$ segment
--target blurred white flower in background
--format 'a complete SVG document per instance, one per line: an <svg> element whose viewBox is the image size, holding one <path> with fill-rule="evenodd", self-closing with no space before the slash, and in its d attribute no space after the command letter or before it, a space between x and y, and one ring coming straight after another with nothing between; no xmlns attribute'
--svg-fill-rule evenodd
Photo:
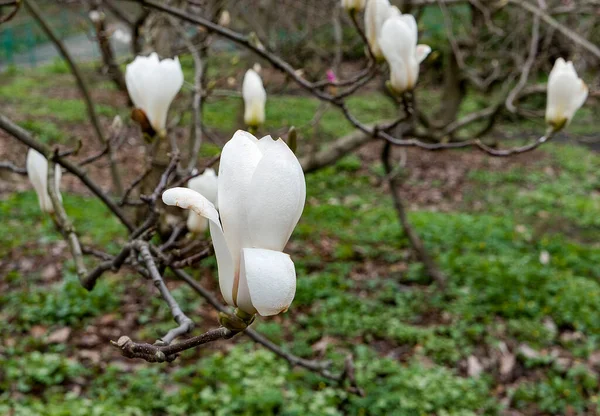
<svg viewBox="0 0 600 416"><path fill-rule="evenodd" d="M549 76L547 94L546 122L552 126L555 130L559 130L569 124L577 110L585 103L588 95L588 88L582 79L579 78L571 61L566 62L563 58L558 58Z"/></svg>
<svg viewBox="0 0 600 416"><path fill-rule="evenodd" d="M26 166L27 172L29 179L33 186L37 194L40 207L43 212L48 213L54 213L54 208L48 192L47 184L48 166L48 160L40 153L31 147L27 153ZM55 185L59 199L62 203L62 197L59 191L61 176L61 169L57 166L55 169Z"/></svg>
<svg viewBox="0 0 600 416"><path fill-rule="evenodd" d="M296 283L295 266L289 256L282 252L302 213L306 196L306 188L303 170L297 158L282 139L274 140L269 136L259 139L244 131L238 131L224 147L221 155L218 184L218 196L219 210L204 196L188 188L175 188L165 191L162 198L165 204L190 209L209 220L210 232L218 263L220 289L226 302L249 314L257 313L263 316L275 315L288 309L295 295Z"/></svg>
<svg viewBox="0 0 600 416"><path fill-rule="evenodd" d="M266 91L263 85L262 79L254 69L249 69L245 74L242 86L242 94L245 106L244 115L244 122L249 126L255 128L264 123L265 119Z"/></svg>
<svg viewBox="0 0 600 416"><path fill-rule="evenodd" d="M380 59L384 57L380 48L379 41L380 34L384 24L389 18L401 14L397 7L390 5L389 0L369 0L367 4L364 18L365 20L365 33L371 50L376 58Z"/></svg>
<svg viewBox="0 0 600 416"><path fill-rule="evenodd" d="M412 90L416 84L419 74L419 64L431 53L431 48L426 45L417 45L418 32L416 20L411 14L404 14L391 17L387 20L383 26L380 37L379 42L381 49L390 68L390 86L396 93L400 94L408 90Z"/></svg>
<svg viewBox="0 0 600 416"><path fill-rule="evenodd" d="M221 26L227 27L229 26L231 22L231 18L230 14L228 10L223 10L220 15L218 20L218 24Z"/></svg>

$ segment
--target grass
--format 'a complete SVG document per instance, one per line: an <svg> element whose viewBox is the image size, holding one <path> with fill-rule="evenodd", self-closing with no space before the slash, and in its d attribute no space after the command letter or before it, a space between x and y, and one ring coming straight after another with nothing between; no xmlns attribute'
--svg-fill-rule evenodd
<svg viewBox="0 0 600 416"><path fill-rule="evenodd" d="M0 281L0 328L4 331L0 346L0 414L30 415L151 414L193 415L224 414L333 415L496 415L507 409L527 414L593 414L599 408L598 375L589 365L590 357L600 349L600 271L598 172L600 156L575 145L552 144L543 146L544 157L494 170L487 166L469 171L463 201L448 212L412 211L409 218L450 280L447 294L440 293L413 258L386 191L377 185L373 173L382 171L377 163L368 166L357 156L350 156L307 177L308 203L289 247L298 272L297 293L291 310L280 319L258 319L257 329L298 355L309 358L322 354L341 370L346 353L354 355L357 381L367 395L359 397L303 369L290 369L283 360L243 338L184 354L174 364L123 363L104 340L94 348L103 358L97 363L81 357L78 343L91 328L111 327L103 322L113 315L117 322L132 320L127 329L135 339L151 340L174 324L152 286L133 276L108 276L89 294L78 286L70 260L59 271L62 280L47 284L40 268L27 273L14 266ZM0 215L6 219L0 237L3 258L52 264L47 255L60 244L61 238L39 211L34 192L5 194L0 202ZM77 99L60 107L54 98L32 107L51 84L47 69L1 81L0 95L18 110L31 110L23 125L50 142L60 141L67 131L85 121L85 110ZM125 237L122 228L94 198L64 193L65 206L84 240L114 250ZM314 128L309 125L319 102L299 96L270 96L266 131L283 131L294 123L304 137L311 137ZM205 123L212 129L228 133L239 125L240 100L226 99L206 104ZM486 368L480 377L469 377L464 369L469 356L496 358L507 348L516 356L516 376L508 381L498 375L498 361ZM385 98L368 93L348 103L364 122L393 116L393 108ZM184 286L176 286L172 293L200 328L214 326L216 321L205 313L211 308ZM335 110L324 115L317 138L325 142L352 130ZM66 344L49 344L31 332L40 325L50 332L67 325L74 330ZM204 284L214 275L215 263L212 258L191 271ZM108 106L100 111L105 120L124 110ZM583 112L576 122L589 131L590 113ZM525 344L537 353L533 356L518 352ZM207 144L202 155L214 154L219 148ZM542 251L550 257L545 265L539 260Z"/></svg>

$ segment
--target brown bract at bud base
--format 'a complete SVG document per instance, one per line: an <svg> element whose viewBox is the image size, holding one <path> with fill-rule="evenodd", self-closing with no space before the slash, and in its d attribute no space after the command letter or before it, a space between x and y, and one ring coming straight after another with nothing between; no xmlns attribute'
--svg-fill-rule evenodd
<svg viewBox="0 0 600 416"><path fill-rule="evenodd" d="M157 133L152 126L146 114L142 109L138 108L134 108L131 113L131 119L137 123L140 127L143 133L151 138L155 137Z"/></svg>

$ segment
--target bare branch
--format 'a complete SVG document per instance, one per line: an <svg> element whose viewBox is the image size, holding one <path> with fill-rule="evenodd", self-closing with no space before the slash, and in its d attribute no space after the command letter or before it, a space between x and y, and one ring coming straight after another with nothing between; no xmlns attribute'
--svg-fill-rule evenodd
<svg viewBox="0 0 600 416"><path fill-rule="evenodd" d="M169 307L174 319L179 325L177 328L171 330L156 343L162 345L168 345L176 338L189 332L193 329L194 325L193 321L184 314L177 302L171 294L166 285L155 263L149 248L149 244L144 241L136 240L132 242L133 248L138 251L154 284Z"/></svg>
<svg viewBox="0 0 600 416"><path fill-rule="evenodd" d="M80 243L74 227L71 221L68 217L60 200L56 186L55 174L56 174L55 162L51 160L48 161L47 182L47 188L54 210L54 214L53 218L57 227L63 235L69 244L70 249L76 266L76 272L80 281L84 280L87 274L87 270L84 262L83 255Z"/></svg>
<svg viewBox="0 0 600 416"><path fill-rule="evenodd" d="M520 0L507 0L511 3L515 4L533 14L538 16L549 25L559 31L564 35L587 50L595 56L600 59L600 48L589 41L574 31L561 24L552 17L542 10L526 1Z"/></svg>
<svg viewBox="0 0 600 416"><path fill-rule="evenodd" d="M111 341L112 344L120 349L123 356L130 358L140 358L150 362L170 362L176 359L178 353L190 349L212 342L222 339L229 339L235 334L227 328L221 327L220 328L211 330L203 334L172 345L155 345L140 343L140 344L133 342L128 336L122 336L117 342Z"/></svg>
<svg viewBox="0 0 600 416"><path fill-rule="evenodd" d="M32 16L59 51L61 55L68 65L84 98L88 114L96 135L96 137L99 143L108 147L112 178L115 189L120 195L122 192L122 187L120 181L120 176L114 160L114 156L110 146L110 141L107 141L103 134L93 101L82 75L78 67L63 43L43 18L41 12L34 0L23 0L26 7Z"/></svg>
<svg viewBox="0 0 600 416"><path fill-rule="evenodd" d="M22 168L15 165L11 162L7 161L1 161L0 164L0 169L4 169L20 175L27 175L27 170L26 168Z"/></svg>
<svg viewBox="0 0 600 416"><path fill-rule="evenodd" d="M12 136L26 145L33 148L44 155L47 159L51 160L60 165L77 177L87 186L90 191L100 198L105 205L114 213L128 230L133 230L134 226L110 197L92 180L88 177L86 172L81 169L81 168L64 157L55 154L49 146L33 138L30 133L20 127L0 113L0 128Z"/></svg>
<svg viewBox="0 0 600 416"><path fill-rule="evenodd" d="M390 160L391 156L391 144L388 142L384 145L381 157L382 162L385 169L388 185L392 196L399 221L410 242L411 246L415 251L420 262L424 265L428 275L436 281L442 289L446 287L447 283L447 279L428 252L419 236L413 228L408 219L404 205L398 190L399 184L397 180L397 175L392 175L392 168Z"/></svg>

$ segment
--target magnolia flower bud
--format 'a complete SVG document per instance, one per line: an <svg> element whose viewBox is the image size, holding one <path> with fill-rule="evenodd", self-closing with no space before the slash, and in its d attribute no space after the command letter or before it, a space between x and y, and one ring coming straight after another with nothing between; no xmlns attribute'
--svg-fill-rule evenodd
<svg viewBox="0 0 600 416"><path fill-rule="evenodd" d="M419 72L419 65L428 55L431 51L430 47L426 45L417 45L417 40L418 34L416 21L412 15L405 14L391 17L385 23L381 31L379 42L381 49L390 68L390 85L395 93L400 94L408 90L412 90L417 83Z"/></svg>
<svg viewBox="0 0 600 416"><path fill-rule="evenodd" d="M365 17L365 34L371 50L377 59L382 59L383 55L379 43L379 39L382 28L387 19L393 16L398 16L400 12L397 7L391 6L389 0L369 0L366 6Z"/></svg>
<svg viewBox="0 0 600 416"><path fill-rule="evenodd" d="M218 180L214 169L208 168L200 175L189 180L187 184L187 187L203 195L212 203L216 206L217 204L217 194ZM205 232L208 228L208 220L192 211L189 212L187 223L187 227L190 232L200 234Z"/></svg>
<svg viewBox="0 0 600 416"><path fill-rule="evenodd" d="M342 0L341 3L343 8L344 8L349 12L361 11L363 10L365 6L366 0Z"/></svg>
<svg viewBox="0 0 600 416"><path fill-rule="evenodd" d="M256 71L249 69L245 74L242 87L242 94L245 106L244 121L248 126L257 127L265 122L265 116L266 92L264 88L262 80Z"/></svg>
<svg viewBox="0 0 600 416"><path fill-rule="evenodd" d="M552 126L555 130L559 130L569 124L575 113L586 101L588 94L588 89L583 80L578 77L571 61L565 62L564 58L558 58L549 76L547 96L546 122Z"/></svg>
<svg viewBox="0 0 600 416"><path fill-rule="evenodd" d="M217 259L221 292L227 303L249 314L274 315L287 310L295 295L296 283L295 267L289 256L282 252L300 217L305 203L306 189L303 170L297 158L281 139L275 141L269 135L259 140L247 132L238 131L224 147L221 156L218 185L219 212L205 196L186 188L174 188L164 192L162 198L165 204L190 209L209 220L209 227Z"/></svg>
<svg viewBox="0 0 600 416"><path fill-rule="evenodd" d="M147 57L137 56L132 63L127 65L125 77L128 91L135 107L143 111L155 132L163 138L166 134L166 124L167 114L171 103L183 85L184 78L180 63L177 57L160 61L156 52Z"/></svg>
<svg viewBox="0 0 600 416"><path fill-rule="evenodd" d="M54 208L51 199L48 193L47 183L48 169L48 160L40 153L31 147L27 154L26 166L29 179L33 186L37 194L40 207L43 212L48 213L54 213ZM59 187L61 178L61 169L57 166L55 170L55 185L59 199L62 203L62 197L59 191Z"/></svg>
<svg viewBox="0 0 600 416"><path fill-rule="evenodd" d="M221 13L218 20L218 24L221 26L227 27L230 25L231 21L231 19L229 11L225 10L221 12Z"/></svg>

